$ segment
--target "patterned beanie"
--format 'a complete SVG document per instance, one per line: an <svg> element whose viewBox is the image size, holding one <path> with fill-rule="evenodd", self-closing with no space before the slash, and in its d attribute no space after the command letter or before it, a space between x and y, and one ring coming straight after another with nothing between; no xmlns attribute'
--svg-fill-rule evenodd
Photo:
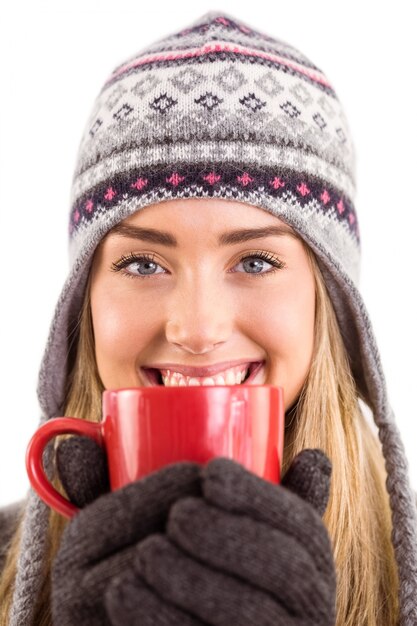
<svg viewBox="0 0 417 626"><path fill-rule="evenodd" d="M355 153L344 112L333 88L321 70L293 46L259 31L224 12L210 11L183 29L158 40L116 67L99 93L81 139L72 186L69 226L71 268L57 305L39 375L38 394L44 421L63 412L68 371L69 337L77 325L92 257L103 236L116 224L145 206L175 198L210 197L239 201L257 206L290 224L314 251L333 303L358 390L372 411L379 433L388 474L387 482L394 530L392 537L399 572L401 623L408 626L417 624L417 519L415 502L409 483L406 456L389 401L379 353L368 314L359 291L360 236L355 208ZM10 625L29 624L39 589L46 538L48 508L30 489Z"/></svg>

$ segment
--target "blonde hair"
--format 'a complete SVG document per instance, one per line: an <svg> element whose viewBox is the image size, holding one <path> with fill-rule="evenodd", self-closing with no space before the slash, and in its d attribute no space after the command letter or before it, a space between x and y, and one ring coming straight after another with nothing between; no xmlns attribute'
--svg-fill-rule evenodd
<svg viewBox="0 0 417 626"><path fill-rule="evenodd" d="M334 311L320 270L313 252L302 242L311 264L316 284L315 348L310 370L297 402L286 414L283 472L288 468L295 455L305 448L320 448L330 457L333 467L329 502L323 518L331 539L337 574L336 626L396 626L399 618L398 594L399 586L396 562L391 539L392 526L390 505L385 485L386 473L380 442L367 421L359 404L359 394L352 376L346 351ZM96 368L88 282L84 304L80 317L76 355L68 384L65 414L95 421L101 420L101 396L103 388ZM51 510L48 531L49 542L46 571L33 624L37 626L51 626L50 599L50 571L66 521L63 517ZM13 539L0 583L0 626L7 626L18 556L21 528L20 524ZM64 493L56 476L53 483Z"/></svg>

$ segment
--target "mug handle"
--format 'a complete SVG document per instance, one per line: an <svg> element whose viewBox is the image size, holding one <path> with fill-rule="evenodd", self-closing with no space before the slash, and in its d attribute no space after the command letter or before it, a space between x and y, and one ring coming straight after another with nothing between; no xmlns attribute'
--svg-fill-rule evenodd
<svg viewBox="0 0 417 626"><path fill-rule="evenodd" d="M26 468L31 485L45 503L66 517L71 518L81 510L60 494L50 482L48 479L43 466L43 453L46 446L49 441L58 435L67 434L77 434L87 436L93 439L103 448L103 440L101 430L101 423L91 422L77 418L69 417L58 417L50 419L39 427L32 437L28 445L26 452Z"/></svg>

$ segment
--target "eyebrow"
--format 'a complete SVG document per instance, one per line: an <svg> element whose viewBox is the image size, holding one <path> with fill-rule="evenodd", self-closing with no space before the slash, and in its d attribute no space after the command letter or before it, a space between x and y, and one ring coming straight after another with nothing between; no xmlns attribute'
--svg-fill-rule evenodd
<svg viewBox="0 0 417 626"><path fill-rule="evenodd" d="M274 225L256 228L243 229L221 233L218 237L218 246L233 245L251 240L274 236L282 237L289 236L298 239L297 234L288 226L284 224L282 225ZM131 238L172 247L178 247L178 243L174 236L169 232L135 226L120 224L115 225L108 234L117 234L123 237Z"/></svg>

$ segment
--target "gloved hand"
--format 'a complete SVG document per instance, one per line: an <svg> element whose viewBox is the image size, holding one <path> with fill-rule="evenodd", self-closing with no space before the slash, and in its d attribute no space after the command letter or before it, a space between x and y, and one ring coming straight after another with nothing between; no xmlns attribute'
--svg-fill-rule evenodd
<svg viewBox="0 0 417 626"><path fill-rule="evenodd" d="M201 471L203 497L185 497L177 500L171 507L165 532L152 534L138 544L131 568L111 581L105 593L106 608L113 626L129 626L139 624L145 626L200 625L227 626L233 625L246 626L335 626L336 575L330 539L321 518L328 501L331 467L329 459L320 450L304 450L295 459L281 485L275 485L262 479L230 459L218 458L210 461Z"/></svg>
<svg viewBox="0 0 417 626"><path fill-rule="evenodd" d="M113 626L146 625L171 625L196 626L202 624L253 624L281 626L334 625L336 580L330 540L320 517L327 505L331 470L330 461L318 450L304 450L294 461L280 485L276 486L260 478L229 459L215 459L200 470L202 492L196 496L183 495L171 500L170 510L165 509L167 525L159 530L148 526L145 534L139 533L126 549L126 562L116 553L109 559L105 557L115 550L103 551L102 541L92 555L93 562L83 553L68 570L68 560L85 532L80 522L70 538L64 536L54 569L53 580L53 614L57 624L109 624ZM67 600L67 614L61 612L63 589ZM110 540L114 542L118 530L114 527ZM85 544L94 541L93 530ZM121 508L119 523L123 527L123 516ZM176 464L165 469L168 475ZM148 482L161 472L147 477ZM100 522L98 509L94 519ZM66 576L67 585L59 581ZM85 597L80 605L79 595Z"/></svg>
<svg viewBox="0 0 417 626"><path fill-rule="evenodd" d="M112 624L105 607L105 593L109 583L125 572L132 569L137 547L143 539L151 534L163 532L171 505L179 498L190 496L201 496L200 465L189 462L180 462L166 467L120 489L100 496L87 505L69 521L63 532L59 549L52 565L51 578L51 607L53 624L57 626L99 626Z"/></svg>
<svg viewBox="0 0 417 626"><path fill-rule="evenodd" d="M104 450L92 439L86 436L75 435L61 441L57 447L56 456L56 466L60 480L71 502L81 509L101 495L110 491L107 458Z"/></svg>

